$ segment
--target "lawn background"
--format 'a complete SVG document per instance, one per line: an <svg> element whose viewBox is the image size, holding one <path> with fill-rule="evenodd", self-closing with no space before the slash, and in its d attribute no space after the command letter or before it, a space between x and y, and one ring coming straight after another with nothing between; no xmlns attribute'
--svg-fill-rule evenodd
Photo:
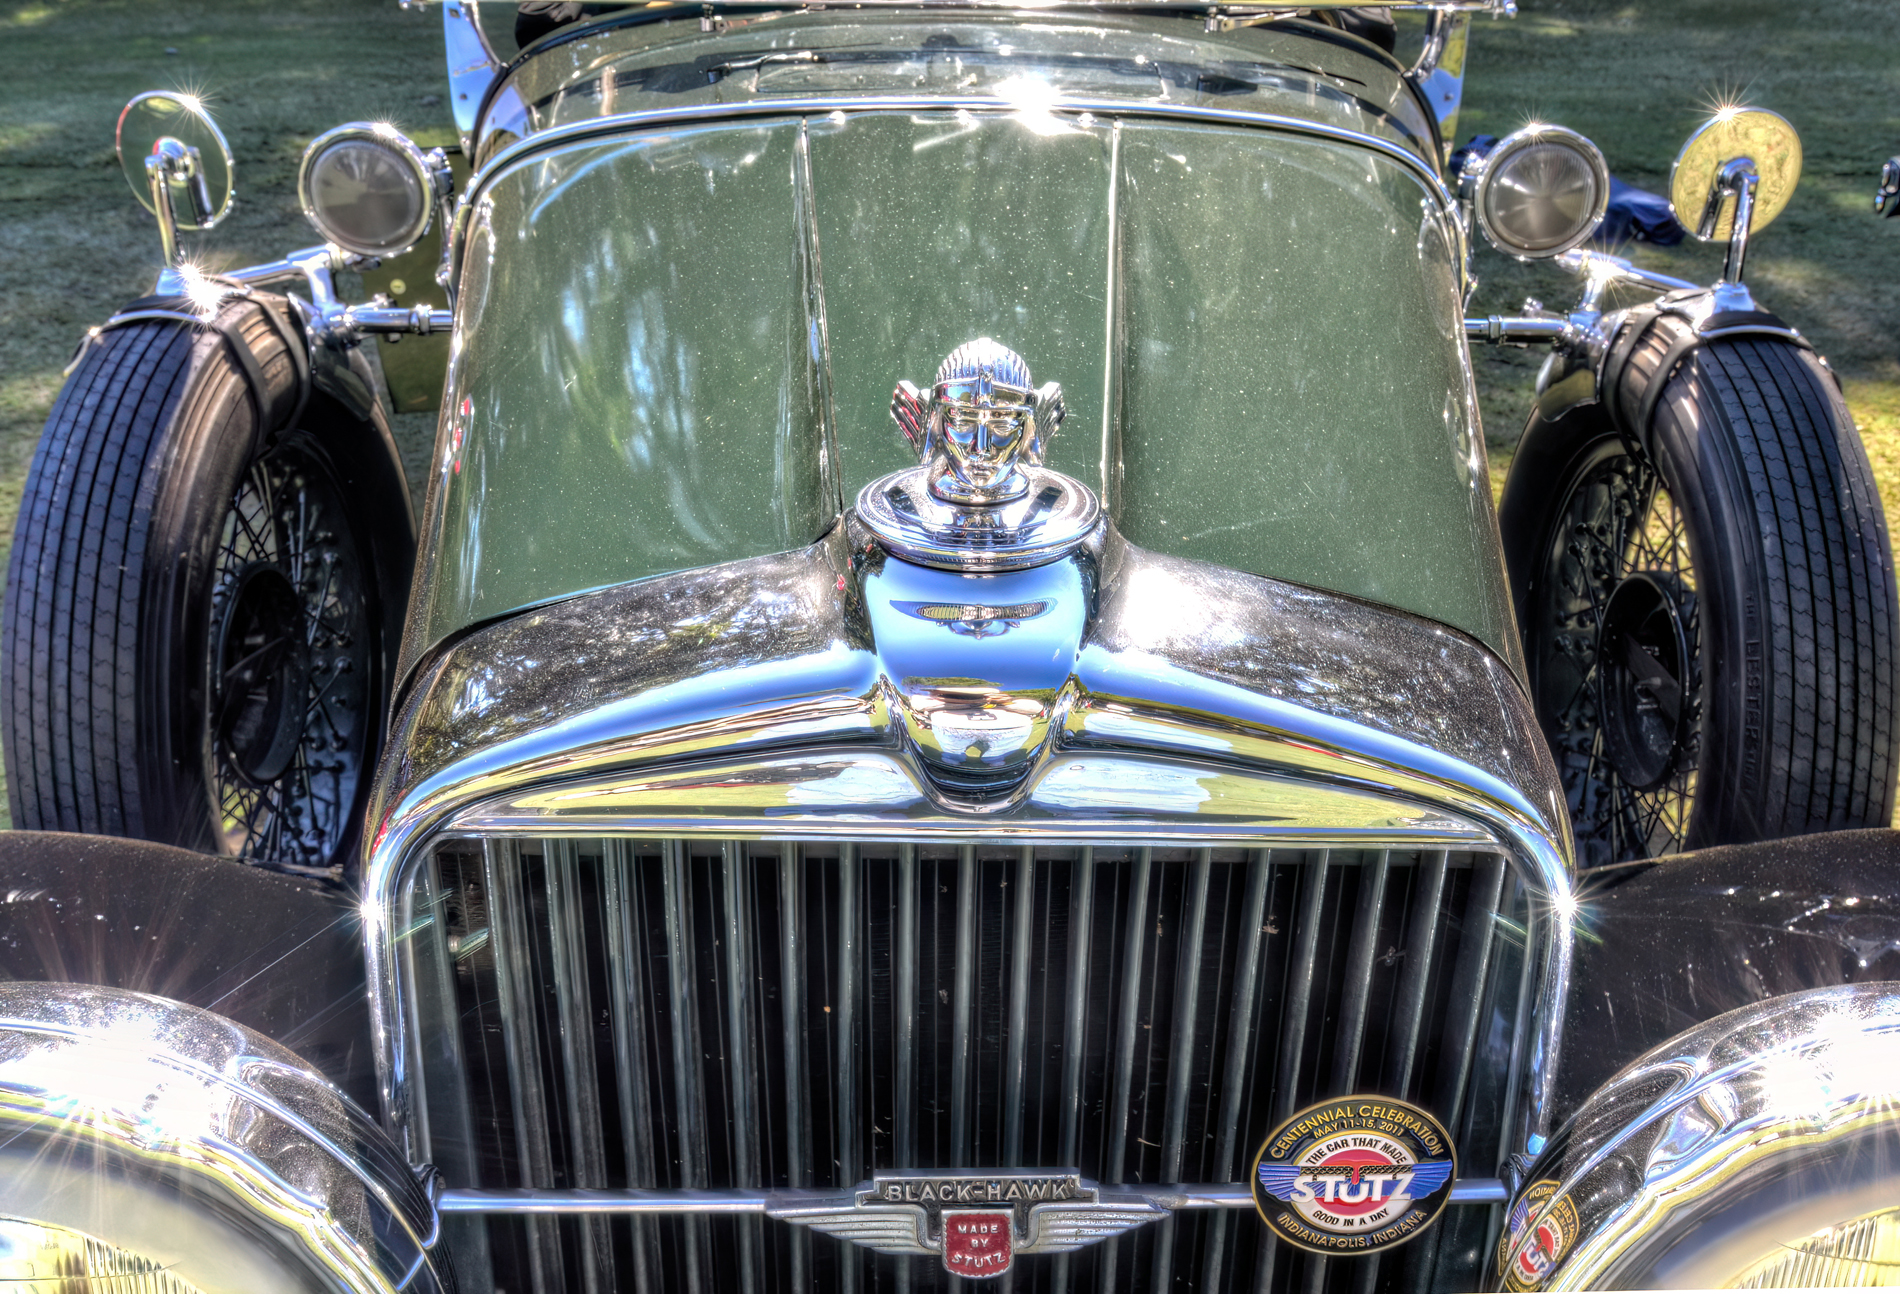
<svg viewBox="0 0 1900 1294"><path fill-rule="evenodd" d="M402 10L394 0L0 0L0 275L0 568L3 572L26 470L67 361L84 329L149 289L158 263L152 221L131 198L113 152L112 126L125 99L145 89L188 89L206 94L237 155L238 203L225 223L192 244L212 264L254 263L315 240L295 205L295 164L312 134L348 119L392 119L427 145L451 139L437 10ZM1866 442L1889 516L1900 522L1900 221L1875 221L1869 201L1880 160L1900 150L1900 0L1522 0L1518 19L1474 21L1460 136L1504 133L1533 118L1563 123L1595 140L1619 178L1661 192L1678 146L1716 104L1741 101L1782 112L1801 132L1806 158L1802 182L1787 210L1751 247L1748 279L1758 298L1806 332L1833 363ZM1540 352L1479 348L1474 354L1494 483L1502 479L1528 407ZM1575 282L1545 266L1516 264L1480 245L1473 313L1511 313L1528 294L1562 309L1574 298ZM1626 249L1641 265L1706 282L1720 272L1720 249L1694 245ZM415 414L397 420L412 474L425 458L434 418ZM512 5L490 4L484 17L500 48L511 52Z"/></svg>

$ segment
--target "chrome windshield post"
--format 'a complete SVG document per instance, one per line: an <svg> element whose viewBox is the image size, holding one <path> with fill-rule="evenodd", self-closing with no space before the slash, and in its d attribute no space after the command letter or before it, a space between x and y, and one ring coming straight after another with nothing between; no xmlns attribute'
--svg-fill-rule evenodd
<svg viewBox="0 0 1900 1294"><path fill-rule="evenodd" d="M502 64L481 29L477 0L451 0L443 6L443 26L452 111L464 153L470 155L479 111L489 89L500 73Z"/></svg>

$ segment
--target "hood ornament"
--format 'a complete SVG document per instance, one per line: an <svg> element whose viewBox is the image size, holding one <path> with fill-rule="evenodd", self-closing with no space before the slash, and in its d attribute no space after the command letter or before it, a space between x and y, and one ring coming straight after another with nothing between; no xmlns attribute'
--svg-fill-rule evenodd
<svg viewBox="0 0 1900 1294"><path fill-rule="evenodd" d="M1047 446L1067 412L1057 382L1034 387L1027 363L1012 350L986 337L961 345L944 360L928 392L901 380L892 396L891 415L921 458L921 465L873 481L858 495L857 510L862 521L891 553L926 566L974 573L1018 569L1051 562L1079 544L1095 525L1101 508L1094 494L1080 482L1042 466Z"/></svg>

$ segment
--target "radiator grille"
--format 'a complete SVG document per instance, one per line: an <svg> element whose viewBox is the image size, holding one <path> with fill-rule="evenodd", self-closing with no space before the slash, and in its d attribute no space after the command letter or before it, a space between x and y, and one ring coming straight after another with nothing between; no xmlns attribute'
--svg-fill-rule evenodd
<svg viewBox="0 0 1900 1294"><path fill-rule="evenodd" d="M419 1131L454 1187L849 1187L888 1167L1073 1167L1103 1183L1238 1182L1270 1126L1304 1104L1354 1089L1399 1094L1425 1105L1453 1128L1467 1175L1495 1167L1524 980L1524 896L1503 856L1454 852L770 844L611 839L448 841L415 883L406 975L425 1081ZM760 1217L513 1218L468 1222L457 1247L509 1293L929 1288L952 1282L933 1258L880 1255ZM1251 1212L1188 1213L1066 1257L1022 1257L1008 1280L1023 1289L1472 1288L1490 1222L1488 1208L1454 1208L1444 1225L1380 1259L1318 1259L1269 1242Z"/></svg>

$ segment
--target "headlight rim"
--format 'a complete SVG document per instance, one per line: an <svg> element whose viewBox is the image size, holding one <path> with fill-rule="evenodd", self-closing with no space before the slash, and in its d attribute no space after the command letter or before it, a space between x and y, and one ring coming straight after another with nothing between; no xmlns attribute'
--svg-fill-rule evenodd
<svg viewBox="0 0 1900 1294"><path fill-rule="evenodd" d="M1591 139L1568 127L1535 121L1512 132L1496 143L1476 170L1466 178L1469 205L1479 228L1491 246L1521 261L1549 260L1580 246L1593 235L1605 219L1609 198L1610 176L1605 158ZM1486 199L1510 160L1534 147L1551 145L1566 146L1586 161L1596 191L1589 215L1570 236L1549 247L1530 246L1509 236L1493 222Z"/></svg>
<svg viewBox="0 0 1900 1294"><path fill-rule="evenodd" d="M298 202L305 217L328 242L355 255L383 259L401 255L415 247L434 225L434 178L427 154L403 132L387 122L356 121L342 124L318 135L306 146L298 166ZM352 237L323 218L316 200L313 181L318 161L332 147L348 141L361 141L385 148L394 155L416 185L420 213L393 238L376 243Z"/></svg>

